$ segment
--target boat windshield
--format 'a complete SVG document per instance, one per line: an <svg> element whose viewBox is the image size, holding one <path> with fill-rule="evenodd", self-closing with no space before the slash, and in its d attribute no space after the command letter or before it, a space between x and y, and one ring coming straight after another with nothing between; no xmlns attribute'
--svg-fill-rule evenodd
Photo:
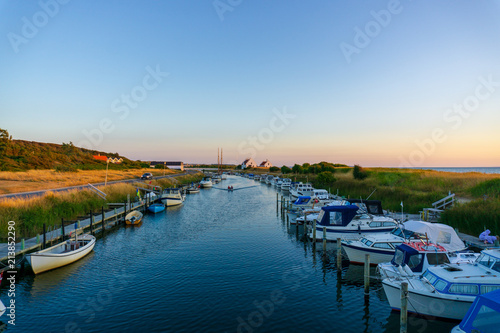
<svg viewBox="0 0 500 333"><path fill-rule="evenodd" d="M413 232L409 230L402 230L401 228L395 227L391 232L391 234L396 235L394 236L402 237L406 239L410 239L413 235Z"/></svg>
<svg viewBox="0 0 500 333"><path fill-rule="evenodd" d="M398 249L396 249L395 254L393 259L394 263L399 264L397 265L402 265L404 258L404 252L402 250Z"/></svg>
<svg viewBox="0 0 500 333"><path fill-rule="evenodd" d="M427 256L427 258L429 265L435 265L448 264L451 262L446 254L447 253L429 253L425 256Z"/></svg>
<svg viewBox="0 0 500 333"><path fill-rule="evenodd" d="M487 254L483 253L482 253L476 261L478 264L496 271L500 273L500 261L493 257Z"/></svg>
<svg viewBox="0 0 500 333"><path fill-rule="evenodd" d="M465 328L471 328L471 331L475 331L488 333L489 332L498 332L498 327L500 324L500 312L488 306L483 304L477 312L473 311L470 316L459 325Z"/></svg>

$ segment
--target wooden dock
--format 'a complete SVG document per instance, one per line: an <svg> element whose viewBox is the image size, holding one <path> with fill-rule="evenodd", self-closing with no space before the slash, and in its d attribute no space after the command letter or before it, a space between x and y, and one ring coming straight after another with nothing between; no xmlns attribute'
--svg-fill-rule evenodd
<svg viewBox="0 0 500 333"><path fill-rule="evenodd" d="M61 227L45 233L45 237L41 235L28 239L23 239L15 245L15 256L17 257L34 251L40 249L43 245L44 237L47 246L52 243L57 243L63 241L63 234L65 239L77 232L78 234L87 233L93 233L102 232L111 227L124 223L126 214L132 210L139 210L144 211L148 205L154 203L144 200L138 202L109 204L112 209L105 212L103 207L100 212L93 212L81 220L73 221L69 224L62 223ZM8 243L0 243L0 253L3 257L0 258L0 262L4 262L8 260ZM0 268L1 273L8 268Z"/></svg>

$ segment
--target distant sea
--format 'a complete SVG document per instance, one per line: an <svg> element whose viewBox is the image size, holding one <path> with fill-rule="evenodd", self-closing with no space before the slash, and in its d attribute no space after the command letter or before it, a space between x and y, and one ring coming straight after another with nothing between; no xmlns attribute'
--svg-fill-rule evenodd
<svg viewBox="0 0 500 333"><path fill-rule="evenodd" d="M435 167L437 168L431 167L419 167L414 169L432 170L448 172L464 173L469 172L477 172L489 174L500 174L500 167Z"/></svg>

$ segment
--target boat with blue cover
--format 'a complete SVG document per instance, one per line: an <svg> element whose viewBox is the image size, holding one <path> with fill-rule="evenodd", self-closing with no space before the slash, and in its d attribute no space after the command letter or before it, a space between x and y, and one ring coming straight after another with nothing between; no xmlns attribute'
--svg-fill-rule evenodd
<svg viewBox="0 0 500 333"><path fill-rule="evenodd" d="M452 329L451 333L471 333L475 332L488 333L494 333L499 331L500 323L500 290L496 290L485 294L477 296L461 323Z"/></svg>
<svg viewBox="0 0 500 333"><path fill-rule="evenodd" d="M343 205L329 205L323 206L316 220L316 239L321 242L324 228L326 230L326 241L337 241L337 238L346 239L357 239L363 235L375 233L388 233L398 226L398 222L389 217L381 215L374 215L367 212L366 207L361 209L357 205L347 202ZM312 240L314 230L310 230L309 236Z"/></svg>

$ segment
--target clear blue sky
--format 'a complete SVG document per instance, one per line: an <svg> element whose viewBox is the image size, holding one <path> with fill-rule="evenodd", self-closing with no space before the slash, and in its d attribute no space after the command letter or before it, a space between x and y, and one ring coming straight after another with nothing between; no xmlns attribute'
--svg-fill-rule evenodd
<svg viewBox="0 0 500 333"><path fill-rule="evenodd" d="M122 1L42 0L38 1L0 1L0 128L6 128L15 139L59 143L68 142L102 151L117 152L133 159L216 163L218 146L223 148L225 162L239 163L251 155L258 162L267 158L275 165L323 161L370 166L500 166L498 126L500 122L500 1L317 1L222 0L218 1Z"/></svg>

